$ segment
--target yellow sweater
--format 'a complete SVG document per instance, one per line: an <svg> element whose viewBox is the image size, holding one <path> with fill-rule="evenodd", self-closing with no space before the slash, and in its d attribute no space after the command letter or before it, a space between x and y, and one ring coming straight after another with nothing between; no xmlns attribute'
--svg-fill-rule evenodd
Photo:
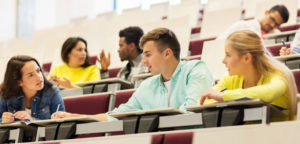
<svg viewBox="0 0 300 144"><path fill-rule="evenodd" d="M96 80L100 80L100 73L99 68L95 65L91 65L87 67L83 68L84 67L77 68L73 68L69 67L65 62L64 64L56 66L50 71L50 74L54 74L62 79L64 77L68 78L71 82L71 83L80 82L91 81Z"/></svg>
<svg viewBox="0 0 300 144"><path fill-rule="evenodd" d="M270 76L266 77L262 75L259 81L256 86L244 89L243 88L243 83L244 79L243 76L226 76L218 82L218 84L213 87L214 90L219 91L223 89L224 88L228 89L227 90L223 92L223 97L224 101L227 101L236 99L241 98L246 96L247 97L255 99L259 99L265 102L287 109L288 101L288 88L286 83L283 77L277 74L275 74ZM217 102L209 99L205 100L205 104Z"/></svg>

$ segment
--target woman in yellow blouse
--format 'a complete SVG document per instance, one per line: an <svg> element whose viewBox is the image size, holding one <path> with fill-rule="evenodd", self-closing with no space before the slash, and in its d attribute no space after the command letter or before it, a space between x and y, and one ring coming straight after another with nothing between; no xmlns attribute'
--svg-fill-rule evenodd
<svg viewBox="0 0 300 144"><path fill-rule="evenodd" d="M56 85L65 87L66 88L75 88L77 87L71 83L80 82L91 81L96 80L100 80L100 75L99 68L95 65L91 65L89 62L89 57L87 47L87 42L83 39L79 37L69 37L64 43L62 47L61 53L61 57L64 63L64 64L56 66L51 70L48 78L56 84Z"/></svg>
<svg viewBox="0 0 300 144"><path fill-rule="evenodd" d="M293 75L287 67L267 54L260 38L256 33L248 30L241 30L233 33L226 39L225 50L226 55L223 62L228 69L229 75L222 78L216 86L202 95L200 99L200 104L212 103L217 101L219 102L237 99L247 96L247 97L264 101L285 109L284 111L289 115L289 119L293 119L296 115L296 109L297 105L296 97L297 91Z"/></svg>

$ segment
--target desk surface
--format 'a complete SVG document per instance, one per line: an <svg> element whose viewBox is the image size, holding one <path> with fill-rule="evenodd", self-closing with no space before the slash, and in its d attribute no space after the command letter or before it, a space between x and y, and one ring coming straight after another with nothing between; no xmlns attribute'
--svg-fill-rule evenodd
<svg viewBox="0 0 300 144"><path fill-rule="evenodd" d="M259 99L253 99L249 100L233 101L222 102L218 103L209 104L194 106L190 106L184 107L189 111L200 111L205 109L214 108L230 107L235 106L244 106L249 108L254 107L258 107L266 105L266 106L270 107L271 111L271 116L280 117L286 117L287 115L281 111L277 108L276 108L270 104L263 102Z"/></svg>
<svg viewBox="0 0 300 144"><path fill-rule="evenodd" d="M109 115L113 117L118 118L118 119L121 118L134 115L152 114L184 114L184 112L178 109L174 108L162 108L164 109L160 109L146 110L136 110L124 112L110 113Z"/></svg>
<svg viewBox="0 0 300 144"><path fill-rule="evenodd" d="M294 34L298 31L296 30L290 30L292 31L287 31L274 34L267 34L263 36L267 39L277 38L276 37L289 35Z"/></svg>
<svg viewBox="0 0 300 144"><path fill-rule="evenodd" d="M83 87L82 86L97 84L106 84L115 83L119 83L123 85L129 85L127 86L132 85L133 85L132 83L123 79L119 78L111 78L107 79L97 80L93 81L83 82L74 83L75 85Z"/></svg>
<svg viewBox="0 0 300 144"><path fill-rule="evenodd" d="M280 61L285 61L291 59L300 58L300 54L290 54L292 55L280 56L275 56L274 58Z"/></svg>

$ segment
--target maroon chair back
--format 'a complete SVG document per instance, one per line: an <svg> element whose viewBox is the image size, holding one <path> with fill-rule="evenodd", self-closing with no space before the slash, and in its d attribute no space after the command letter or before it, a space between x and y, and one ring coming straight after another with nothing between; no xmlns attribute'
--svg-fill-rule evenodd
<svg viewBox="0 0 300 144"><path fill-rule="evenodd" d="M120 104L126 103L133 94L135 91L136 90L131 90L129 91L121 91L116 93L116 96L115 107L119 107Z"/></svg>
<svg viewBox="0 0 300 144"><path fill-rule="evenodd" d="M90 56L90 60L89 58L90 64L95 65L97 60L97 56Z"/></svg>
<svg viewBox="0 0 300 144"><path fill-rule="evenodd" d="M191 34L193 34L200 33L201 31L201 27L194 27L193 29L192 27Z"/></svg>
<svg viewBox="0 0 300 144"><path fill-rule="evenodd" d="M215 36L214 38L210 38L204 39L193 41L190 42L189 47L191 54L191 56L196 55L201 55L202 53L203 45L205 41L209 41L217 39L216 38Z"/></svg>
<svg viewBox="0 0 300 144"><path fill-rule="evenodd" d="M158 134L160 135L152 135L152 137L151 144L162 144L163 143L163 139L164 135L162 134Z"/></svg>
<svg viewBox="0 0 300 144"><path fill-rule="evenodd" d="M282 46L283 48L283 45L274 45L276 46L271 46L267 47L267 48L272 55L275 56L279 56L280 54L280 50ZM286 44L289 49L290 45L291 44Z"/></svg>
<svg viewBox="0 0 300 144"><path fill-rule="evenodd" d="M294 76L296 85L297 86L298 94L300 91L300 70L297 70L293 71Z"/></svg>
<svg viewBox="0 0 300 144"><path fill-rule="evenodd" d="M95 114L104 113L108 111L109 102L110 96L109 94L99 94L97 95L92 95L76 97L68 97L63 99L64 101L66 111L68 112L82 114L91 114L89 115Z"/></svg>
<svg viewBox="0 0 300 144"><path fill-rule="evenodd" d="M109 74L109 76L110 78L117 77L118 72L122 69L120 68L113 68L108 70Z"/></svg>
<svg viewBox="0 0 300 144"><path fill-rule="evenodd" d="M165 134L164 139L164 144L192 144L193 138L193 132L185 132L181 133L175 133Z"/></svg>
<svg viewBox="0 0 300 144"><path fill-rule="evenodd" d="M51 67L52 63L50 62L48 63L44 63L42 66L43 72L50 72Z"/></svg>

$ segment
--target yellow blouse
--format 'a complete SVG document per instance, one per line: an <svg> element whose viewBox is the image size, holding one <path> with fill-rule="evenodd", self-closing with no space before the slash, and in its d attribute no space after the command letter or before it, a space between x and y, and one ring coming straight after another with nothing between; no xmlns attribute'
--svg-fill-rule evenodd
<svg viewBox="0 0 300 144"><path fill-rule="evenodd" d="M228 89L223 92L223 100L226 101L232 100L244 97L247 97L255 99L259 99L265 102L287 109L288 103L288 88L284 78L281 75L277 74L273 74L275 75L268 76L266 77L262 75L259 81L256 86L248 88L243 89L243 85L244 77L235 75L233 76L224 76L218 83L218 84L213 87L214 90L219 91L220 91L225 88ZM205 100L205 104L217 102L214 100L209 99ZM289 112L286 109L285 112Z"/></svg>
<svg viewBox="0 0 300 144"><path fill-rule="evenodd" d="M73 68L69 67L65 62L64 64L56 66L50 71L50 74L54 74L62 79L64 77L68 78L71 82L71 83L80 82L91 81L95 80L99 80L101 79L100 75L100 71L98 67L95 65L91 65L87 67L83 68L85 67Z"/></svg>

